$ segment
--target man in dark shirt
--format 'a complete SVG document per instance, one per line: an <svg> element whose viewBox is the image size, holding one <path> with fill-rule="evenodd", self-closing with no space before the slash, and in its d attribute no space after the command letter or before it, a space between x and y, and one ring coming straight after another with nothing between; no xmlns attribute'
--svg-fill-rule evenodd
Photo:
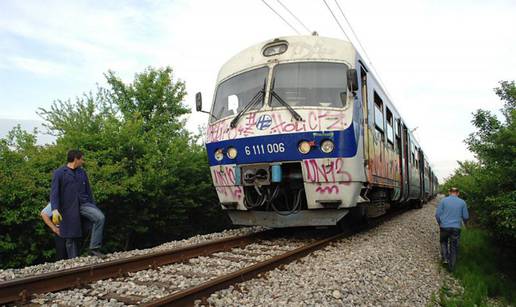
<svg viewBox="0 0 516 307"><path fill-rule="evenodd" d="M60 236L65 239L67 253L69 258L73 258L78 256L78 246L77 239L82 237L81 220L81 215L89 220L93 225L91 239L89 248L92 255L101 257L105 256L99 250L101 246L105 219L104 215L96 206L86 172L82 167L84 160L83 153L78 150L70 150L67 155L67 164L57 169L53 174L50 199L52 210L52 220L54 224L60 224Z"/></svg>

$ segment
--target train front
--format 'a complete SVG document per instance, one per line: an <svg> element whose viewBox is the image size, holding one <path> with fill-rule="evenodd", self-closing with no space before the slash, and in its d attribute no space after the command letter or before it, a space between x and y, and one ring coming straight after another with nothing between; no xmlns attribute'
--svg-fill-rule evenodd
<svg viewBox="0 0 516 307"><path fill-rule="evenodd" d="M361 109L357 95L348 82L349 78L357 78L353 69L357 54L349 42L315 36L297 36L277 39L246 49L227 62L220 71L211 111L206 140L206 144L212 177L222 208L226 210L235 225L260 225L270 227L322 226L334 225L356 205L364 179L361 133Z"/></svg>

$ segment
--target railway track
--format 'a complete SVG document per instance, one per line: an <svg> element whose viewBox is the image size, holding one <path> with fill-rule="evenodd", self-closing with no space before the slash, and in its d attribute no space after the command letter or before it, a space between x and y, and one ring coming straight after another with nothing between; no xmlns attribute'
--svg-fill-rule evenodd
<svg viewBox="0 0 516 307"><path fill-rule="evenodd" d="M115 260L63 270L26 277L0 282L0 304L5 304L15 302L28 302L31 296L35 294L62 290L71 288L82 287L92 282L104 279L111 278L122 277L129 273L179 262L187 260L194 257L203 256L236 247L246 245L259 239L270 235L270 231L264 231L245 235L210 241L190 246L173 249L149 254Z"/></svg>
<svg viewBox="0 0 516 307"><path fill-rule="evenodd" d="M6 282L0 282L0 304L17 303L35 305L39 304L78 305L92 304L117 306L128 305L159 306L167 305L182 306L191 306L196 301L202 301L212 293L236 283L251 279L262 273L293 261L325 246L333 241L349 236L358 230L352 230L340 233L327 232L323 235L299 237L271 231L267 231L213 241L163 252L107 262L98 264L18 279ZM366 230L394 216L394 212L357 231Z"/></svg>
<svg viewBox="0 0 516 307"><path fill-rule="evenodd" d="M192 306L196 300L202 300L214 292L226 288L231 285L236 283L245 281L255 277L261 273L269 271L277 267L293 261L323 247L333 241L345 236L347 234L339 233L334 235L312 241L301 246L272 257L268 259L251 265L225 275L223 275L193 287L169 295L143 305L148 307L155 306Z"/></svg>

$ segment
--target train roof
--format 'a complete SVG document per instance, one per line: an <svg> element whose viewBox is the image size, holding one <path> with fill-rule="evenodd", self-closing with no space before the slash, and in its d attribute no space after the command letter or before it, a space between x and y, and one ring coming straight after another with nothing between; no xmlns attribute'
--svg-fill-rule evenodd
<svg viewBox="0 0 516 307"><path fill-rule="evenodd" d="M240 52L234 56L223 65L219 72L217 83L237 73L270 63L276 61L301 61L306 60L329 61L335 61L344 62L353 68L356 61L356 51L352 44L348 41L332 38L317 36L300 36L290 36L280 37L254 45ZM288 49L283 53L279 55L267 57L263 55L263 47L279 41L286 41L288 44Z"/></svg>

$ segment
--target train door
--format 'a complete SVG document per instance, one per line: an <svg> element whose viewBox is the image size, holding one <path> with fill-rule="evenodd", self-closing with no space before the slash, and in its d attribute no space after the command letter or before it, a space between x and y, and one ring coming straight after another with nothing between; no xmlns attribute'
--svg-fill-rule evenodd
<svg viewBox="0 0 516 307"><path fill-rule="evenodd" d="M366 177L368 182L372 182L371 172L372 166L370 157L373 155L368 151L372 149L371 148L370 144L369 121L369 110L368 99L367 76L367 71L361 64L360 66L361 93L361 99L363 110L363 122L364 140L363 144L364 148L364 160L368 162L366 169Z"/></svg>
<svg viewBox="0 0 516 307"><path fill-rule="evenodd" d="M408 130L406 126L400 120L402 139L403 164L403 169L402 174L403 172L402 180L403 184L402 201L408 200L410 191L410 176L409 159L410 161L409 147Z"/></svg>
<svg viewBox="0 0 516 307"><path fill-rule="evenodd" d="M405 160L406 158L404 150L404 143L402 140L402 124L401 119L397 119L396 122L395 132L396 138L396 151L398 155L399 159L399 164L398 166L400 178L400 195L397 201L402 202L406 198L405 194L406 186L406 173Z"/></svg>
<svg viewBox="0 0 516 307"><path fill-rule="evenodd" d="M424 157L423 153L420 148L418 152L419 158L419 169L420 187L420 199L423 199L424 197L425 184L424 177L425 176L424 171Z"/></svg>
<svg viewBox="0 0 516 307"><path fill-rule="evenodd" d="M428 178L429 176L429 188L430 198L432 197L433 193L433 174L431 170L429 168Z"/></svg>
<svg viewBox="0 0 516 307"><path fill-rule="evenodd" d="M373 93L374 94L373 101L373 110L374 122L372 126L373 130L372 132L373 136L373 140L372 144L373 154L371 158L372 162L372 168L373 182L380 184L385 184L387 176L386 166L385 147L386 140L385 135L385 125L384 104L382 99L375 90Z"/></svg>

